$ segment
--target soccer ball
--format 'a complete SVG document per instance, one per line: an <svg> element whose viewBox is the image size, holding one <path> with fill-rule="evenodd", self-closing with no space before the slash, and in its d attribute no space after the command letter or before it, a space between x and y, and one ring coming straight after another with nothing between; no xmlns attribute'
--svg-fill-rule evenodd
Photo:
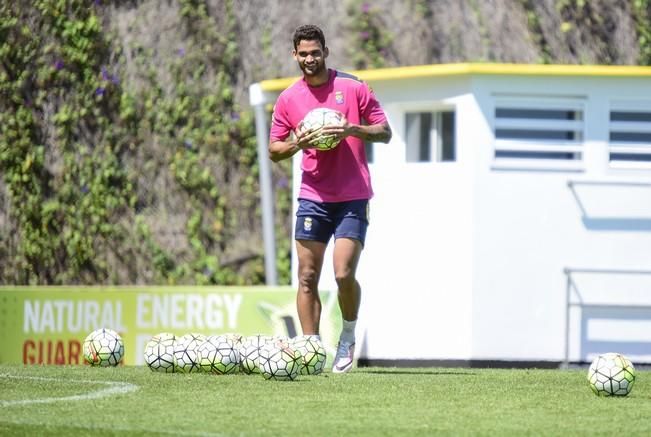
<svg viewBox="0 0 651 437"><path fill-rule="evenodd" d="M290 346L291 342L291 339L287 336L280 335L276 335L269 338L266 342L267 344L272 343L279 346Z"/></svg>
<svg viewBox="0 0 651 437"><path fill-rule="evenodd" d="M225 337L232 341L233 345L239 350L239 348L244 338L241 334L235 333L223 333L225 334L221 334L218 336Z"/></svg>
<svg viewBox="0 0 651 437"><path fill-rule="evenodd" d="M144 355L145 361L148 367L153 371L169 373L175 372L174 359L174 349L176 338L174 334L170 333L160 333L151 338L149 342L146 345Z"/></svg>
<svg viewBox="0 0 651 437"><path fill-rule="evenodd" d="M271 340L271 337L263 335L253 335L244 338L239 348L240 358L240 367L241 371L247 374L260 373L260 370L258 366L258 361L260 350L263 347Z"/></svg>
<svg viewBox="0 0 651 437"><path fill-rule="evenodd" d="M197 349L198 360L201 371L218 374L226 374L235 373L239 368L240 360L239 351L232 340L226 336L209 336Z"/></svg>
<svg viewBox="0 0 651 437"><path fill-rule="evenodd" d="M197 353L198 346L206 340L206 336L202 334L188 333L177 339L174 348L174 361L175 371L183 373L190 373L200 371Z"/></svg>
<svg viewBox="0 0 651 437"><path fill-rule="evenodd" d="M299 374L302 363L302 357L300 353L288 346L278 343L270 342L260 349L259 358L259 366L260 372L265 379L284 380L295 380Z"/></svg>
<svg viewBox="0 0 651 437"><path fill-rule="evenodd" d="M343 120L343 114L334 110L326 108L316 108L309 112L298 125L298 132L302 133L309 130L318 130L326 126L341 125ZM330 150L336 147L339 143L333 135L319 136L318 142L314 147L319 150Z"/></svg>
<svg viewBox="0 0 651 437"><path fill-rule="evenodd" d="M85 339L82 347L84 359L92 366L102 366L100 367L117 366L121 361L124 354L124 345L121 336L113 330L106 328L101 328L90 333Z"/></svg>
<svg viewBox="0 0 651 437"><path fill-rule="evenodd" d="M316 336L310 335L302 335L292 339L292 347L301 353L302 357L302 363L300 373L304 375L317 375L323 372L326 362L326 351L321 341Z"/></svg>
<svg viewBox="0 0 651 437"><path fill-rule="evenodd" d="M595 394L602 396L609 396L613 395L620 396L625 396L629 394L635 381L635 370L633 365L629 359L622 355L617 353L607 353L598 356L591 364L587 376L590 387Z"/></svg>

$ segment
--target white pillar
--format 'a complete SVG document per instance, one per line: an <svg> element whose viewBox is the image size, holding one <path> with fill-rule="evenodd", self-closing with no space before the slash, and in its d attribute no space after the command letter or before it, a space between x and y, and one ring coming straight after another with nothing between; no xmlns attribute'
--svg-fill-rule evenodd
<svg viewBox="0 0 651 437"><path fill-rule="evenodd" d="M269 155L268 154L268 130L265 107L265 101L263 91L258 83L251 85L249 89L250 102L254 109L255 117L259 170L260 197L261 201L263 235L265 266L265 276L267 285L278 285L276 263L276 256L274 222L274 205L272 185L272 178Z"/></svg>

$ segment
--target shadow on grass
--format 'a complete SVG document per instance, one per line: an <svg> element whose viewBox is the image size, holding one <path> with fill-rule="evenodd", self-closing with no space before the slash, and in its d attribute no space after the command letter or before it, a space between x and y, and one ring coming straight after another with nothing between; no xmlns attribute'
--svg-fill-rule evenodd
<svg viewBox="0 0 651 437"><path fill-rule="evenodd" d="M404 369L373 369L357 368L354 373L379 374L384 374L388 375L392 374L403 375L430 375L434 376L447 375L457 375L461 376L476 375L476 372L471 371L455 370L426 370Z"/></svg>

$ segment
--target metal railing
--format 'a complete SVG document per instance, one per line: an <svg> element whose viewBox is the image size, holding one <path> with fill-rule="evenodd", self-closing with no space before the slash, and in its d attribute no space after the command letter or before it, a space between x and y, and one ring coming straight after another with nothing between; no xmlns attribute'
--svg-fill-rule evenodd
<svg viewBox="0 0 651 437"><path fill-rule="evenodd" d="M572 275L576 273L580 274L619 275L651 275L651 270L621 269L601 269L579 268L564 268L564 273L566 276L566 298L565 321L565 349L562 367L566 368L569 366L570 332L570 312L572 307L587 308L594 308L598 307L603 308L632 309L651 309L651 305L613 304L600 303L594 304L588 304L584 303L573 280ZM578 302L572 302L572 290L577 294Z"/></svg>

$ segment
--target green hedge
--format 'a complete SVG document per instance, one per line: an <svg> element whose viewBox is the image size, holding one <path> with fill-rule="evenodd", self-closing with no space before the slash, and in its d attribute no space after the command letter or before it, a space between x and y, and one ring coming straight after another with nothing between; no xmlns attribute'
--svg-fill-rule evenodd
<svg viewBox="0 0 651 437"><path fill-rule="evenodd" d="M264 282L263 253L254 238L259 224L258 171L254 125L251 111L240 108L233 98L239 70L236 23L232 13L233 1L225 2L220 24L207 14L204 2L188 0L179 1L182 47L167 57L135 42L128 47L118 38L101 2L74 0L5 1L0 8L0 164L5 191L3 210L8 218L0 237L0 284L117 284L122 283L185 284L258 284ZM284 221L278 220L280 281L289 282L289 246ZM290 210L289 190L278 190L278 216L286 217ZM248 233L254 236L236 248L230 245Z"/></svg>

